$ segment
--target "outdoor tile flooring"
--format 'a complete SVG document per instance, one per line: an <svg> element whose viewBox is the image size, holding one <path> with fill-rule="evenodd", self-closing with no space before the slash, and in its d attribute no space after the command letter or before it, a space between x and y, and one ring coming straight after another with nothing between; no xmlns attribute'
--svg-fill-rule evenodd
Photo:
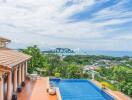
<svg viewBox="0 0 132 100"><path fill-rule="evenodd" d="M46 83L46 78L42 78L41 76L41 78L35 81L27 80L26 79L26 83L25 87L22 88L22 92L20 93L18 93L18 100L57 100L57 99L56 95L50 96L52 95L49 95L46 91L46 85L47 81Z"/></svg>

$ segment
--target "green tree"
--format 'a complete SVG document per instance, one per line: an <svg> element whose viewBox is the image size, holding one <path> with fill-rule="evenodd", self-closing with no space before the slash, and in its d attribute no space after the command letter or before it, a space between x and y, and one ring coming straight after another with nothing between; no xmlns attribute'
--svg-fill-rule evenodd
<svg viewBox="0 0 132 100"><path fill-rule="evenodd" d="M21 51L32 56L32 58L30 62L29 63L28 72L30 73L34 73L32 72L37 71L37 68L45 68L47 64L45 60L45 58L43 54L41 52L39 48L35 45L33 46L28 47L25 49L20 49L20 51Z"/></svg>
<svg viewBox="0 0 132 100"><path fill-rule="evenodd" d="M67 78L80 78L84 75L83 74L81 70L78 66L74 64L70 64L69 66L68 64L67 73Z"/></svg>

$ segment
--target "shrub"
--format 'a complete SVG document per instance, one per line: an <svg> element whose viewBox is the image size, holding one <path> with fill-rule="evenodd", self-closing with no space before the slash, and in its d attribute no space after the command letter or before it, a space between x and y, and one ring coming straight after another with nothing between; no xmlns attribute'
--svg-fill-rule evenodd
<svg viewBox="0 0 132 100"><path fill-rule="evenodd" d="M60 73L55 73L55 77L59 78L60 77Z"/></svg>

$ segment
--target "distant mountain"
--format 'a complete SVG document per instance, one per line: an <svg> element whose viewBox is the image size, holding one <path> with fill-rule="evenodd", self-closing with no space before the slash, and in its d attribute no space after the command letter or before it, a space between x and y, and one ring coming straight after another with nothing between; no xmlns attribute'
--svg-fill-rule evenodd
<svg viewBox="0 0 132 100"><path fill-rule="evenodd" d="M57 49L46 50L48 51L43 51L43 53L76 53L74 51L68 48L55 48Z"/></svg>

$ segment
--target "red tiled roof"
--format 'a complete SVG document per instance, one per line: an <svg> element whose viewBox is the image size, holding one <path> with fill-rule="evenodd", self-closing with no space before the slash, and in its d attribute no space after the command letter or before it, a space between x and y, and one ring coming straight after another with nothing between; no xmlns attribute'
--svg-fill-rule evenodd
<svg viewBox="0 0 132 100"><path fill-rule="evenodd" d="M15 50L12 50L7 48L5 49L0 49L0 66L12 68L11 67L17 66L16 65L20 64L20 63L25 61L31 59L31 56L28 55L21 52L19 52Z"/></svg>

